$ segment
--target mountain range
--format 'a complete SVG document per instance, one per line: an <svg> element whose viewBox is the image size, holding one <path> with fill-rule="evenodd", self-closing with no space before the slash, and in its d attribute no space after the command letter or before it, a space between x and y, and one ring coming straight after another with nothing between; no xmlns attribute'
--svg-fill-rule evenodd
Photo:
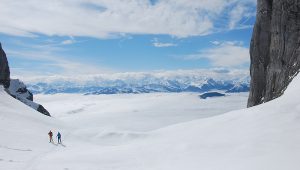
<svg viewBox="0 0 300 170"><path fill-rule="evenodd" d="M245 92L249 92L249 87L250 77L246 74L242 73L224 72L218 72L206 71L198 72L200 70L187 73L188 71L173 72L139 73L120 73L108 75L97 75L86 77L78 77L74 78L66 77L52 77L45 79L36 79L26 83L28 88L32 93L37 94L75 93L80 93L88 95L107 94L111 94L132 93L136 94L141 93L164 92L205 92L215 90L221 90L228 93Z"/></svg>

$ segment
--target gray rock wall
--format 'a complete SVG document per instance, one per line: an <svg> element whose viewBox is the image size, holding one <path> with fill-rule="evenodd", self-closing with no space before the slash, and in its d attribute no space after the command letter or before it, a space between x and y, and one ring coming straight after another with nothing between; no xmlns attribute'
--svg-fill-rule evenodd
<svg viewBox="0 0 300 170"><path fill-rule="evenodd" d="M10 72L8 63L5 52L3 51L1 43L0 44L0 83L2 86L3 84L5 88L9 87L10 79Z"/></svg>
<svg viewBox="0 0 300 170"><path fill-rule="evenodd" d="M13 97L22 102L30 107L47 116L51 116L49 112L41 105L37 103L33 102L33 96L31 92L27 90L27 89L24 83L17 79L10 79L10 72L6 55L2 47L0 42L0 85L4 85L5 88L7 93L11 95Z"/></svg>
<svg viewBox="0 0 300 170"><path fill-rule="evenodd" d="M257 17L255 26L253 32L250 49L251 63L250 72L251 76L250 91L248 102L248 107L250 107L265 102L269 101L282 95L287 86L299 71L300 67L300 1L296 0L258 0L257 7Z"/></svg>

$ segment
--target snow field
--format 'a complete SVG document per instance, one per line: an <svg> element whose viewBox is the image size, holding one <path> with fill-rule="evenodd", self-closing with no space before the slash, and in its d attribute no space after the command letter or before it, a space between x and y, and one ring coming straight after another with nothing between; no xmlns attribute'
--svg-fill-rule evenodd
<svg viewBox="0 0 300 170"><path fill-rule="evenodd" d="M234 96L222 98L215 98L204 100L199 99L197 95L189 93L171 94L149 94L138 96L131 95L93 96L60 95L48 96L37 96L37 101L43 104L53 114L54 118L48 118L15 101L1 91L0 104L1 111L0 124L0 168L7 169L19 169L46 170L50 169L75 170L87 169L92 170L201 170L264 170L268 169L277 170L300 170L300 106L298 94L300 90L300 75L293 80L283 96L277 99L259 106L241 110L241 103L246 103L246 96ZM65 147L60 145L56 146L48 143L47 132L54 127L62 132ZM226 112L233 109L239 110Z"/></svg>

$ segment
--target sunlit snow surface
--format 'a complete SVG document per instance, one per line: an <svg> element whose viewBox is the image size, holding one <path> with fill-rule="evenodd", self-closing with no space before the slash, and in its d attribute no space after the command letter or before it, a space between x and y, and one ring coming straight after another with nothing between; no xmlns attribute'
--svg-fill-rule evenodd
<svg viewBox="0 0 300 170"><path fill-rule="evenodd" d="M49 118L38 113L11 98L0 89L0 169L65 170L200 170L264 170L268 169L277 170L300 170L300 104L298 94L300 90L300 77L297 77L292 83L283 97L268 103L256 107L229 112L229 110L244 108L247 100L247 94L235 94L231 96L206 99L200 99L197 93L182 93L166 94L160 93L133 95L104 95L96 96L62 95L37 96L36 100L44 105L52 114L54 118ZM47 134L50 128L56 133L59 129L63 136L63 145L49 144Z"/></svg>
<svg viewBox="0 0 300 170"><path fill-rule="evenodd" d="M73 133L82 136L87 136L87 139L102 144L113 145L122 143L135 138L145 137L144 132L152 131L161 128L174 124L212 116L224 113L228 111L241 108L245 108L248 93L230 94L226 97L209 98L205 100L200 98L198 93L151 93L149 94L127 94L105 95L85 95L67 94L45 95L37 95L36 100L44 105L54 117L64 122L74 128Z"/></svg>
<svg viewBox="0 0 300 170"><path fill-rule="evenodd" d="M141 132L155 130L169 125L201 118L209 117L227 112L236 109L245 108L248 95L248 93L229 94L225 97L218 97L205 99L200 99L199 93L152 93L148 94L127 94L105 95L86 95L88 96L73 94L39 95L35 95L35 100L44 104L45 107L51 112L54 117L67 123L74 124L79 128L88 125L89 128L97 128L98 130L129 131L137 131Z"/></svg>

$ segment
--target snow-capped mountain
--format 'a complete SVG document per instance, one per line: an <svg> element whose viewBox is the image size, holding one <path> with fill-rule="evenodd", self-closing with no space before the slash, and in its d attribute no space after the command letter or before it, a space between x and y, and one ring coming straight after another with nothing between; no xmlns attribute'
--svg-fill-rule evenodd
<svg viewBox="0 0 300 170"><path fill-rule="evenodd" d="M105 74L99 75L83 76L79 76L75 78L56 76L45 78L38 78L28 81L27 85L29 90L35 94L40 93L46 94L67 93L98 94L109 94L132 93L170 92L204 92L214 90L221 90L232 93L237 92L245 92L249 91L249 75L245 72L234 70L235 71L197 70L186 70L184 71L171 71L165 72L143 73L117 73L109 75Z"/></svg>

